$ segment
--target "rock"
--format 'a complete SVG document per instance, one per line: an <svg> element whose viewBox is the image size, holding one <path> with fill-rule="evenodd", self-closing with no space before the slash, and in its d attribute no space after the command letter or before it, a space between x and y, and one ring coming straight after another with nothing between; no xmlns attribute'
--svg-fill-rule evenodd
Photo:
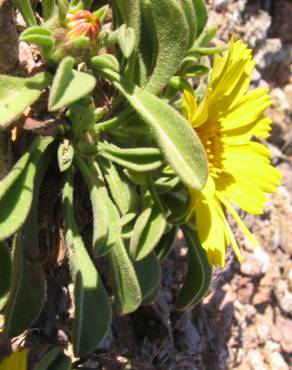
<svg viewBox="0 0 292 370"><path fill-rule="evenodd" d="M292 321L279 315L276 320L276 329L280 334L280 340L279 342L283 351L287 353L292 353L292 335L291 337L292 329Z"/></svg>
<svg viewBox="0 0 292 370"><path fill-rule="evenodd" d="M221 12L227 9L229 1L227 0L214 0L214 6L216 11Z"/></svg>
<svg viewBox="0 0 292 370"><path fill-rule="evenodd" d="M254 289L255 289L254 285L250 280L246 278L242 278L239 285L236 294L237 292L237 299L241 304L245 304L250 303L251 300L254 293Z"/></svg>
<svg viewBox="0 0 292 370"><path fill-rule="evenodd" d="M291 55L292 45L283 45L279 38L270 38L272 39L267 39L263 46L255 56L257 67L261 73L263 78L268 82L276 86L281 86L285 85L289 82L291 73L290 69L291 59Z"/></svg>
<svg viewBox="0 0 292 370"><path fill-rule="evenodd" d="M281 110L285 111L289 111L289 110L291 107L290 103L286 94L283 89L282 89L278 87L270 91L270 94L272 97L275 105L279 106Z"/></svg>
<svg viewBox="0 0 292 370"><path fill-rule="evenodd" d="M288 282L283 280L280 280L277 284L274 292L277 299L280 307L283 311L284 313L288 314L292 314L292 293L289 292L289 289Z"/></svg>
<svg viewBox="0 0 292 370"><path fill-rule="evenodd" d="M240 270L244 275L252 277L259 277L266 273L268 270L270 262L269 257L269 255L264 251L262 247L258 245L254 249L254 250L252 254L246 254L246 258L240 267Z"/></svg>
<svg viewBox="0 0 292 370"><path fill-rule="evenodd" d="M12 69L15 65L18 59L18 37L14 20L13 15L12 0L0 0L0 46L1 44L0 53L0 73L4 73Z"/></svg>
<svg viewBox="0 0 292 370"><path fill-rule="evenodd" d="M253 304L256 305L260 305L266 303L267 303L270 301L272 293L272 287L269 285L260 285L258 290L255 294L253 298Z"/></svg>
<svg viewBox="0 0 292 370"><path fill-rule="evenodd" d="M278 345L271 341L268 341L264 349L264 353L266 362L270 365L270 369L277 370L288 370L289 368L283 357L280 352L280 349Z"/></svg>
<svg viewBox="0 0 292 370"><path fill-rule="evenodd" d="M264 359L260 351L253 349L255 350L250 350L247 355L247 360L252 370L269 370L265 364Z"/></svg>
<svg viewBox="0 0 292 370"><path fill-rule="evenodd" d="M244 27L245 31L243 35L244 40L248 43L250 47L254 48L262 43L267 37L268 31L270 27L271 23L271 17L267 12L260 10L254 15L249 16L247 21Z"/></svg>

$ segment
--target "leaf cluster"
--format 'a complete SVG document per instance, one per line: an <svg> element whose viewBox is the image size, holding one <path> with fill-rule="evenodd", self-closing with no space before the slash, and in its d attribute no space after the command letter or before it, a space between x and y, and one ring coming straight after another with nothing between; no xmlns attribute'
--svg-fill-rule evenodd
<svg viewBox="0 0 292 370"><path fill-rule="evenodd" d="M100 9L92 9L93 0L41 0L41 10L34 10L30 0L14 0L28 27L20 35L20 40L38 45L44 64L44 71L27 78L0 75L0 129L11 129L15 124L20 125L29 108L45 96L46 102L45 113L52 129L48 132L33 130L29 146L0 184L0 308L5 316L4 332L7 338L18 335L32 325L38 317L44 305L46 294L46 280L41 258L42 246L39 237L39 202L48 177L48 168L55 168L62 180L62 209L66 250L74 283L74 302L75 310L72 339L75 356L82 357L94 351L109 329L112 313L112 302L118 314L129 314L142 305L154 302L160 290L160 263L169 255L179 228L183 232L189 252L189 265L187 274L176 303L177 309L184 309L198 302L207 291L211 277L211 269L197 236L194 222L189 222L190 197L189 190L198 190L204 186L208 169L202 144L192 128L179 112L181 91L193 88L194 78L198 87L198 93L203 91L210 69L205 55L221 51L207 46L216 32L212 29L206 29L207 13L203 0L115 0ZM68 14L75 14L86 9L100 18L101 29L97 40L92 40L85 34L68 39ZM75 184L81 180L86 188L91 207L90 238L84 238L84 227L79 219L77 209L78 192ZM46 355L34 369L70 369L71 361L57 348ZM101 262L105 267L101 272L97 267Z"/></svg>

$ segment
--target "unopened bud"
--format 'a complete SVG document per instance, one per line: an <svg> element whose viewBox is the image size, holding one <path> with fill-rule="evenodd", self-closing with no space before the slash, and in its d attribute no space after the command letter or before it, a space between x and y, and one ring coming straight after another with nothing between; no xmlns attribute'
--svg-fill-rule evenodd
<svg viewBox="0 0 292 370"><path fill-rule="evenodd" d="M101 28L99 17L86 10L81 10L76 13L67 15L67 23L68 31L67 36L71 39L73 39L81 36L85 36L89 37L91 41L96 41L98 37L100 30L100 26Z"/></svg>

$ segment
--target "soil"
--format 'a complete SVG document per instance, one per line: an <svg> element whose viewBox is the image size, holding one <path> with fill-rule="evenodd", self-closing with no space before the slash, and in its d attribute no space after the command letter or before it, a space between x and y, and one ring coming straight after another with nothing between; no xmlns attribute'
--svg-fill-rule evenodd
<svg viewBox="0 0 292 370"><path fill-rule="evenodd" d="M217 25L219 30L215 43L228 40L233 33L238 34L254 49L257 66L252 78L253 86L270 87L274 105L267 111L273 122L273 132L267 143L273 154L272 160L283 176L282 184L276 194L271 195L264 214L259 217L241 214L246 224L259 240L259 246L253 248L238 230L234 229L246 260L240 266L233 255L229 252L225 270L215 270L210 291L203 301L186 312L177 312L174 307L175 298L186 269L186 249L182 236L178 235L176 246L162 267L162 290L155 305L142 307L136 313L122 317L114 316L110 333L94 354L82 359L74 359L72 349L69 344L72 313L70 309L72 289L61 240L50 241L55 245L59 242L58 255L47 259L48 294L44 311L39 319L30 330L12 341L13 347L26 344L31 348L30 363L35 363L42 355L55 346L62 346L73 359L76 369L117 370L129 369L194 370L287 370L292 368L292 268L292 132L291 128L292 82L291 74L292 36L292 1L288 0L208 0L210 25ZM19 74L31 73L40 66L37 51L24 43L20 43L18 66L10 73ZM56 224L49 227L60 230L61 223L56 220ZM22 30L21 20L18 16L18 30ZM42 200L50 205L50 198ZM52 204L52 214L57 211Z"/></svg>

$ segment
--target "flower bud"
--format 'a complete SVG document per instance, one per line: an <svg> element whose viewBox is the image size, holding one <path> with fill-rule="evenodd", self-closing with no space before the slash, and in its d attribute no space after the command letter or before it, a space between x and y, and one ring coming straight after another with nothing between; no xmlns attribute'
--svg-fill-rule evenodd
<svg viewBox="0 0 292 370"><path fill-rule="evenodd" d="M67 23L68 31L67 36L71 39L73 39L81 36L85 36L89 37L92 42L97 41L98 36L101 28L99 17L95 15L89 11L85 10L81 10L76 13L67 15Z"/></svg>

